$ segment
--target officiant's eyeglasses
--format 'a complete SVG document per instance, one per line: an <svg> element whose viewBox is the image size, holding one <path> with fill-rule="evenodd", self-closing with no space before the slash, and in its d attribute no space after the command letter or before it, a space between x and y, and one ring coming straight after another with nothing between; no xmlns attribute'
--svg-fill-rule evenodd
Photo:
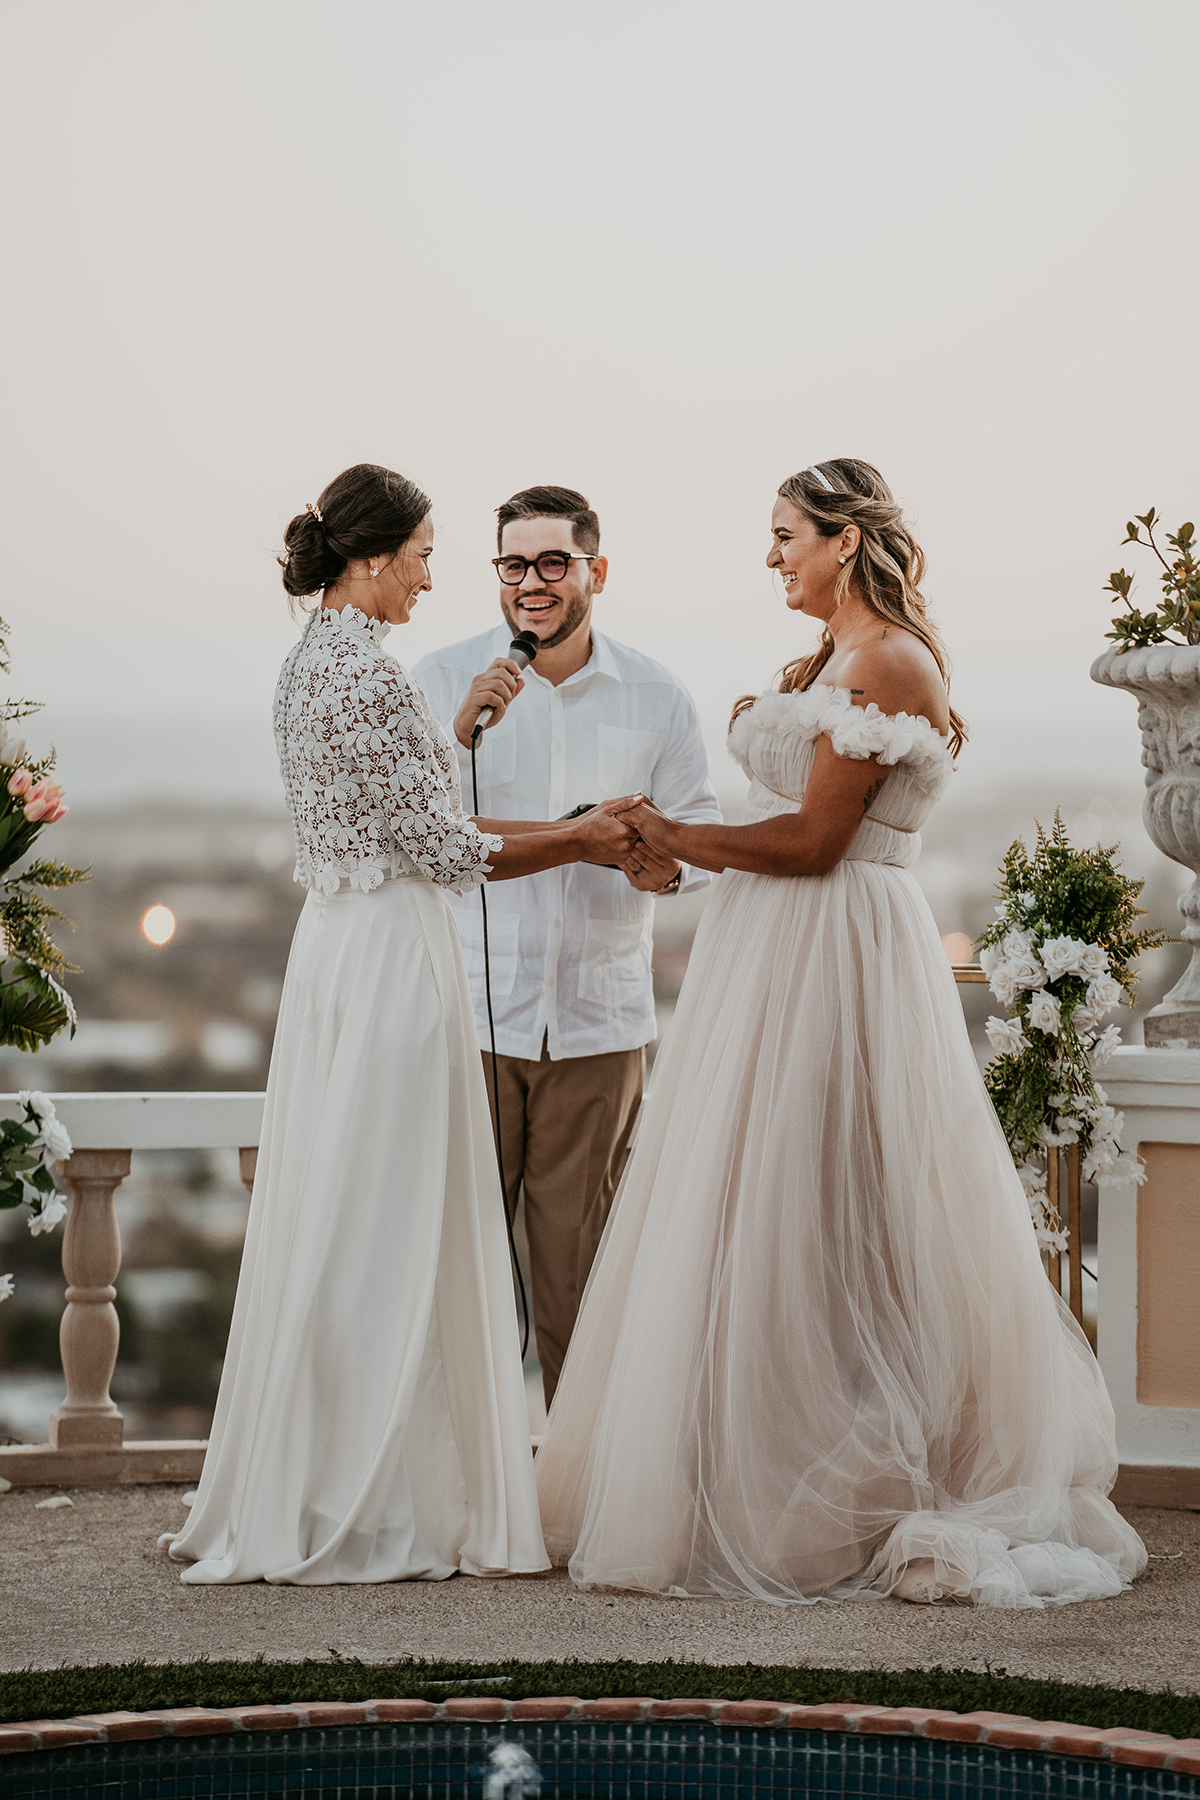
<svg viewBox="0 0 1200 1800"><path fill-rule="evenodd" d="M504 585L517 586L522 583L530 566L535 568L539 579L546 583L554 583L563 579L567 573L571 560L594 560L594 556L581 553L571 555L555 552L546 552L533 559L512 555L491 559Z"/></svg>

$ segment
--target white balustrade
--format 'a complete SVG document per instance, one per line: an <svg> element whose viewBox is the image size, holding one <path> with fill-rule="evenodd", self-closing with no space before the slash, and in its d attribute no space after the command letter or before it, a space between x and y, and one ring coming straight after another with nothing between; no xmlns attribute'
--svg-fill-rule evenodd
<svg viewBox="0 0 1200 1800"><path fill-rule="evenodd" d="M1098 1354L1116 1412L1121 1471L1115 1497L1123 1503L1200 1507L1200 1049L1119 1048L1100 1078L1109 1098L1125 1115L1124 1147L1141 1154L1148 1180L1101 1189L1099 1210ZM238 1148L241 1179L252 1188L264 1097L256 1093L77 1093L51 1096L76 1148L61 1172L73 1199L62 1252L69 1287L60 1338L67 1393L52 1422L48 1445L0 1448L0 1474L21 1485L192 1480L200 1474L203 1442L124 1443L122 1416L108 1393L120 1335L113 1302L121 1248L113 1200L135 1149ZM0 1114L19 1115L14 1101L0 1095Z"/></svg>
<svg viewBox="0 0 1200 1800"><path fill-rule="evenodd" d="M16 1485L54 1485L196 1479L200 1473L205 1446L200 1440L124 1442L124 1420L108 1391L120 1344L115 1283L122 1262L115 1206L116 1191L131 1168L131 1151L155 1149L238 1148L241 1179L252 1189L264 1099L261 1093L202 1093L79 1093L50 1095L75 1149L59 1170L72 1199L63 1239L63 1266L68 1284L59 1342L68 1392L52 1419L47 1445L0 1447L0 1474ZM0 1096L0 1116L23 1117L23 1111L10 1096Z"/></svg>

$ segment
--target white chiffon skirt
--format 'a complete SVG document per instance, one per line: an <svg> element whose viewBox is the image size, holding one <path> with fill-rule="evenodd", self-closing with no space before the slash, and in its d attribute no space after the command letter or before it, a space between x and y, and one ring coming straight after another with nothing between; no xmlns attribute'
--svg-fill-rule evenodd
<svg viewBox="0 0 1200 1800"><path fill-rule="evenodd" d="M310 892L298 923L288 967L269 1077L264 1123L237 1297L210 1445L188 1525L169 1545L188 1583L339 1583L530 1571L548 1567L540 1531L507 1240L477 1037L458 934L444 893L421 877L401 877L371 891Z"/></svg>
<svg viewBox="0 0 1200 1800"><path fill-rule="evenodd" d="M1146 1566L1142 1542L1106 1499L1117 1470L1113 1412L1094 1356L1043 1272L1024 1195L973 1057L951 971L923 895L909 873L881 864L846 860L824 878L722 875L697 936L679 1005L657 1061L634 1148L586 1294L536 1465L547 1548L579 1584L789 1602L889 1595L1027 1607L1114 1595Z"/></svg>

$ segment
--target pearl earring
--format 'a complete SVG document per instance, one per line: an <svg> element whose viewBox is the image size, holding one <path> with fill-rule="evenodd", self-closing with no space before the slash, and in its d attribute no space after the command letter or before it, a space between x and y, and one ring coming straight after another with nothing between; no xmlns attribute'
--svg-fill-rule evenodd
<svg viewBox="0 0 1200 1800"><path fill-rule="evenodd" d="M844 565L846 560L844 555L839 557L839 565Z"/></svg>
<svg viewBox="0 0 1200 1800"><path fill-rule="evenodd" d="M373 567L370 572L371 574L371 578L376 578L379 572L378 567Z"/></svg>

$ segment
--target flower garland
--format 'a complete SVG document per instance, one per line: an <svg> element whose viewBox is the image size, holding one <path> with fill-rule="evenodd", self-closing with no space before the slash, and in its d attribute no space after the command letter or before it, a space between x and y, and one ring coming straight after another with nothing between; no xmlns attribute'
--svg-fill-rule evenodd
<svg viewBox="0 0 1200 1800"><path fill-rule="evenodd" d="M66 1215L69 1203L54 1179L54 1165L72 1154L72 1142L47 1094L24 1090L13 1097L25 1110L24 1122L8 1118L0 1119L0 1209L11 1209L26 1203L33 1208L28 1223L33 1236L53 1229ZM12 1274L0 1275L0 1302L12 1296L14 1286Z"/></svg>
<svg viewBox="0 0 1200 1800"><path fill-rule="evenodd" d="M1038 824L1032 856L1020 840L1013 842L1002 863L995 922L981 936L980 963L995 997L1008 1009L1008 1018L991 1017L985 1030L996 1055L985 1069L985 1080L1024 1186L1040 1248L1060 1253L1067 1248L1067 1235L1048 1195L1048 1149L1078 1144L1083 1178L1100 1184L1144 1179L1136 1156L1120 1148L1124 1118L1110 1106L1094 1075L1121 1041L1120 1027L1103 1022L1123 996L1131 1005L1136 987L1133 965L1142 951L1169 942L1165 932L1133 929L1144 911L1135 904L1143 885L1118 873L1116 848L1073 849L1057 812L1049 835Z"/></svg>

